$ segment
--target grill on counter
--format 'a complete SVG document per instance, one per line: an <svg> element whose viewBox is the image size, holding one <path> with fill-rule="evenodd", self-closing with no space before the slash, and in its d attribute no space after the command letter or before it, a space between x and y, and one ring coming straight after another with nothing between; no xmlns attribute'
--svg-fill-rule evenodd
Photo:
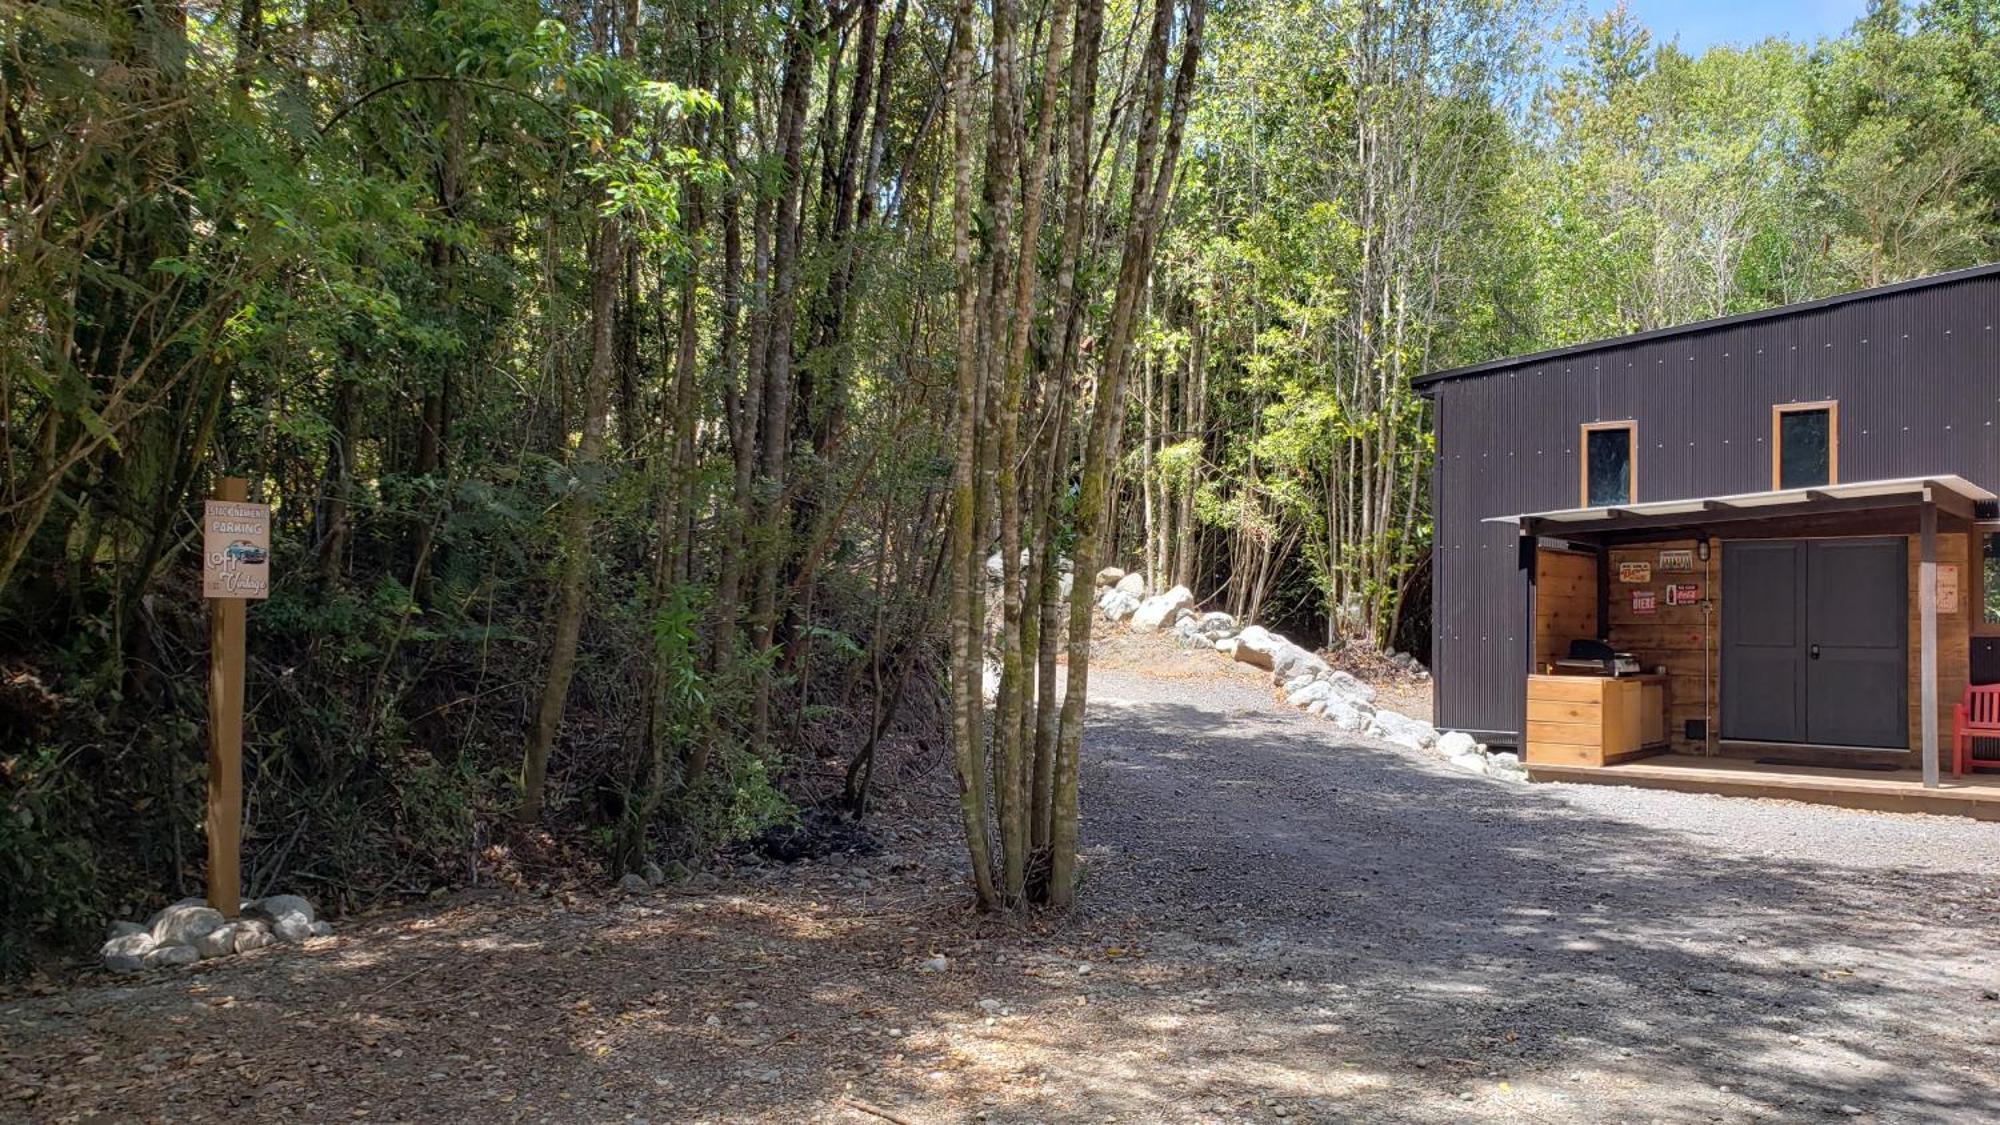
<svg viewBox="0 0 2000 1125"><path fill-rule="evenodd" d="M1570 641L1567 658L1555 661L1552 666L1558 674L1605 676L1636 675L1644 670L1634 654L1617 651L1604 641L1579 639Z"/></svg>

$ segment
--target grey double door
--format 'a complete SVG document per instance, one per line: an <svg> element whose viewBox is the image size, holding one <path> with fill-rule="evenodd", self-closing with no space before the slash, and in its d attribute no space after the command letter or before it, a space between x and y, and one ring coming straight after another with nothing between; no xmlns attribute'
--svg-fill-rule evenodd
<svg viewBox="0 0 2000 1125"><path fill-rule="evenodd" d="M1724 739L1859 747L1907 749L1908 542L1900 537L1813 540L1735 541L1723 544L1720 733Z"/></svg>

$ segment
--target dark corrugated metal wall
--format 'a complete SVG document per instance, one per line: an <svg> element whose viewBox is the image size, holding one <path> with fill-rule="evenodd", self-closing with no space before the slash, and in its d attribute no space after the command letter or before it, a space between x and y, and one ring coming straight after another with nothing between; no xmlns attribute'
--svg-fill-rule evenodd
<svg viewBox="0 0 2000 1125"><path fill-rule="evenodd" d="M1513 527L1481 522L1490 517L1578 506L1578 428L1585 423L1637 419L1637 500L1650 501L1770 489L1771 408L1775 403L1839 400L1838 478L1853 481L1954 473L2000 492L2000 276L1987 275L1759 321L1600 349L1439 382L1426 389L1434 397L1439 459L1432 480L1437 543L1434 625L1435 719L1441 728L1517 733L1524 689L1526 588Z"/></svg>

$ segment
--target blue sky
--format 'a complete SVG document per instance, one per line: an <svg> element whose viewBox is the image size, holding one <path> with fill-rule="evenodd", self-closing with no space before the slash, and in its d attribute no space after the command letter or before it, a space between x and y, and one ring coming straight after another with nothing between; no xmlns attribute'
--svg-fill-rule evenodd
<svg viewBox="0 0 2000 1125"><path fill-rule="evenodd" d="M1628 7L1659 41L1677 40L1690 55L1716 43L1752 43L1773 35L1808 43L1821 36L1837 34L1845 29L1866 10L1865 0L1628 0ZM1611 0L1590 0L1591 11L1601 14L1612 6Z"/></svg>

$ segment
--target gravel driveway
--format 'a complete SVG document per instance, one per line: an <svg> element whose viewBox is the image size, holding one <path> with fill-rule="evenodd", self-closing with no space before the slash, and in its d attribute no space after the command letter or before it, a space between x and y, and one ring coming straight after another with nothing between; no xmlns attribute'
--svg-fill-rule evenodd
<svg viewBox="0 0 2000 1125"><path fill-rule="evenodd" d="M1274 703L1265 677L1216 665L1203 655L1165 659L1152 673L1122 669L1094 677L1086 837L1093 849L1091 898L1150 915L1175 936L1165 975L1203 984L1174 990L1215 1041L1215 1065L1187 1078L1189 1116L1246 1105L1341 1120L2000 1120L2000 829L1953 817L1880 815L1774 802L1580 785L1512 785L1473 777L1422 756L1343 735Z"/></svg>
<svg viewBox="0 0 2000 1125"><path fill-rule="evenodd" d="M1079 913L1019 923L970 911L950 779L933 752L906 759L874 825L882 850L813 863L729 867L716 888L678 887L637 895L483 892L337 923L334 937L132 978L95 975L0 999L0 1121L401 1120L726 1123L1415 1122L2000 1121L2000 830L1974 822L1599 787L1515 786L1460 773L1426 756L1355 740L1274 702L1265 674L1149 642L1108 646L1094 682L1085 782L1085 880Z"/></svg>

